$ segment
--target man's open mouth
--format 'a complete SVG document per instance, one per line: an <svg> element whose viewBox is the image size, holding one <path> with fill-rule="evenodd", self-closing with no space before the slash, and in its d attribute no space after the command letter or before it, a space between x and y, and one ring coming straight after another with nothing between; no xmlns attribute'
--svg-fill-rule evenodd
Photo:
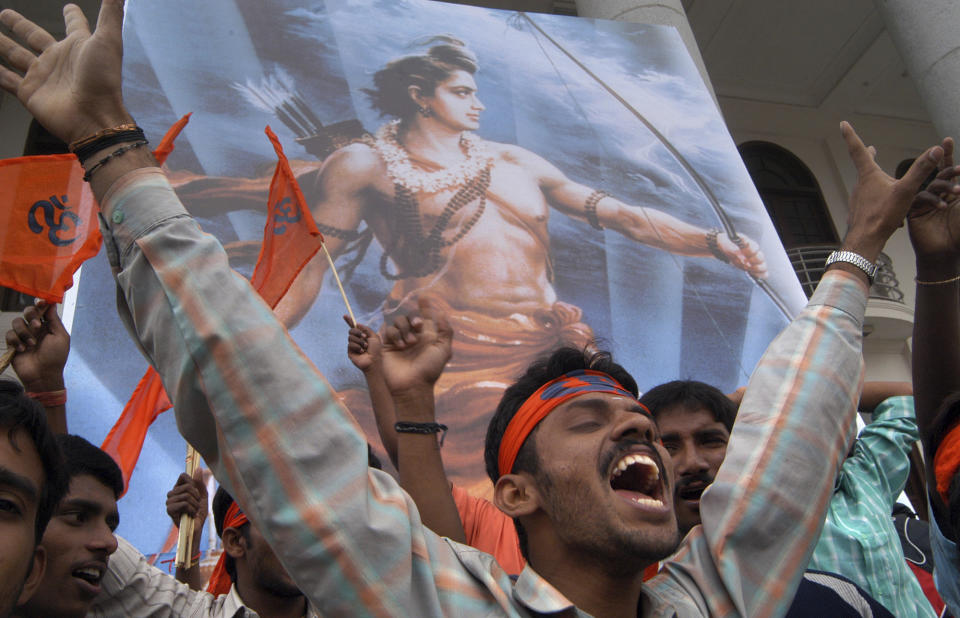
<svg viewBox="0 0 960 618"><path fill-rule="evenodd" d="M105 569L98 566L86 566L73 570L71 573L72 576L85 582L93 586L99 586L103 577Z"/></svg>
<svg viewBox="0 0 960 618"><path fill-rule="evenodd" d="M664 506L663 497L663 487L659 468L653 458L645 454L639 453L630 453L625 455L614 464L610 479L610 486L617 494L643 506L658 507Z"/></svg>

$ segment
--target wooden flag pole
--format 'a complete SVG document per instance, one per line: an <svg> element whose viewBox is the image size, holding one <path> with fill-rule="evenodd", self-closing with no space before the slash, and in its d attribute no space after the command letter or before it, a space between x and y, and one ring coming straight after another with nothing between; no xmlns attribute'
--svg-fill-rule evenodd
<svg viewBox="0 0 960 618"><path fill-rule="evenodd" d="M177 568L189 569L192 565L192 560L193 552L192 543L195 521L195 517L185 513L180 518L178 541L175 562ZM192 478L199 461L199 456L196 450L188 442L187 446L186 465L186 473Z"/></svg>
<svg viewBox="0 0 960 618"><path fill-rule="evenodd" d="M11 363L14 356L16 352L15 348L11 347L0 357L0 373L4 372Z"/></svg>
<svg viewBox="0 0 960 618"><path fill-rule="evenodd" d="M354 327L356 326L357 322L353 313L349 302L331 256L326 248L325 243L321 243L321 246L326 256L336 282Z"/></svg>

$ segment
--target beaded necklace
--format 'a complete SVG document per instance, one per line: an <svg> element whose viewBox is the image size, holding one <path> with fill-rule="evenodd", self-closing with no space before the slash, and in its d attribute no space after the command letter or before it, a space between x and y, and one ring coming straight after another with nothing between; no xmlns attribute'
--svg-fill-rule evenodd
<svg viewBox="0 0 960 618"><path fill-rule="evenodd" d="M385 161L389 177L394 181L395 199L398 208L397 219L399 234L396 241L381 255L380 266L381 274L389 280L428 276L440 269L443 263L441 250L454 245L466 235L479 220L485 209L493 160L480 141L470 134L463 134L460 141L466 157L460 164L433 172L425 172L414 167L406 151L396 138L400 121L392 121L379 129L371 145ZM423 233L419 204L414 193L418 191L433 193L456 186L460 187L450 199L428 234ZM449 229L451 218L475 200L477 204L475 211L451 238L445 240L443 233ZM396 264L404 263L410 266L408 270L391 273L388 268L389 258Z"/></svg>

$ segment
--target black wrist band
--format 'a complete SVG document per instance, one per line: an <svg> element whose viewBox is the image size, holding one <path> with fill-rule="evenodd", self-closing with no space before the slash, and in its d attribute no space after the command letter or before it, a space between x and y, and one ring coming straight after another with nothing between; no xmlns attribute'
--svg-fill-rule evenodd
<svg viewBox="0 0 960 618"><path fill-rule="evenodd" d="M401 421L395 423L394 428L398 433L429 434L441 433L439 444L442 447L446 432L448 428L445 424L433 422L419 423L421 422L405 422Z"/></svg>
<svg viewBox="0 0 960 618"><path fill-rule="evenodd" d="M119 131L93 140L77 147L72 151L78 158L81 164L82 164L97 152L111 146L123 143L129 143L141 141L147 141L143 130L138 127L135 129L131 129Z"/></svg>

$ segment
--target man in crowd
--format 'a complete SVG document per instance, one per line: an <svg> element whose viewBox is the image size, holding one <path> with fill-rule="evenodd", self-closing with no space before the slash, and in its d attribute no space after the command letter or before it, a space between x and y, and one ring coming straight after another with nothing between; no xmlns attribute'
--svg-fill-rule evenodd
<svg viewBox="0 0 960 618"><path fill-rule="evenodd" d="M647 586L641 583L643 568L671 553L678 535L672 504L673 469L652 419L615 377L585 373L551 376L536 365L503 400L487 434L488 467L494 468L496 506L520 522L528 535L528 564L515 585L490 557L436 536L421 526L417 509L390 476L367 468L367 448L355 422L247 282L229 268L222 248L187 216L167 181L138 138L120 127L132 121L120 97L122 3L104 0L96 32L91 36L77 6L66 7L67 38L60 42L11 10L1 12L0 18L27 46L0 37L0 54L13 68L0 71L0 86L15 94L47 129L68 143L82 142L89 155L84 162L105 223L105 243L121 289L120 310L174 400L180 428L274 548L300 588L324 613L351 615L525 615L579 609L596 615L774 615L784 612L814 547L842 455L848 449L862 370L860 340L868 286L866 269L902 220L922 179L937 165L943 151L932 147L899 182L884 175L849 124L841 128L858 173L845 241L807 307L770 346L748 386L723 465L701 503L702 524L688 535L681 550ZM432 396L432 385L417 371L387 383L394 398ZM425 338L403 355L437 357L436 322L429 312L423 316ZM754 449L774 444L777 451L758 454Z"/></svg>
<svg viewBox="0 0 960 618"><path fill-rule="evenodd" d="M119 468L109 455L79 436L60 434L57 439L63 453L66 470L69 477L68 492L59 503L42 539L42 544L47 554L47 567L41 583L32 598L17 610L17 616L44 618L51 616L78 618L86 615L100 592L109 557L118 549L114 531L119 523L116 501L123 489L122 475Z"/></svg>
<svg viewBox="0 0 960 618"><path fill-rule="evenodd" d="M52 514L63 493L65 482L61 457L58 447L47 425L42 407L25 394L21 386L11 380L0 380L0 485L0 504L3 508L0 525L0 616L9 616L15 605L24 603L31 598L43 578L47 559L46 552L40 543Z"/></svg>
<svg viewBox="0 0 960 618"><path fill-rule="evenodd" d="M118 525L117 501L124 487L120 469L109 455L79 436L62 434L55 437L61 445L69 475L69 492L59 505L40 546L46 550L47 570L32 600L17 611L20 616L141 615L150 611L154 615L188 615L233 618L242 610L247 618L297 618L316 615L285 573L270 548L246 521L227 527L224 544L229 567L222 574L222 586L208 594L178 583L174 578L149 564L139 551L112 532ZM35 392L49 393L63 388L63 371L69 352L70 339L53 305L40 303L26 308L21 317L16 318L6 336L8 345L18 350L13 365L18 377ZM183 513L198 517L193 547L198 547L207 508L206 490L200 475L193 479L183 473L168 496L167 511L176 524ZM45 414L66 431L66 419L63 401L39 397L48 403ZM223 529L223 517L232 501L221 489L213 506L219 535ZM190 569L178 569L177 576L199 588L199 568L196 564ZM238 570L246 575L234 589L229 582L236 579ZM25 398L28 404L40 409L38 402Z"/></svg>
<svg viewBox="0 0 960 618"><path fill-rule="evenodd" d="M909 382L867 382L861 395L859 409L873 414L873 420L862 432L841 467L827 513L825 525L809 565L811 570L842 575L863 588L895 616L935 616L920 586L906 564L889 512L903 489L909 470L909 451L918 437ZM736 405L718 389L697 381L675 381L652 388L639 400L650 408L660 428L663 442L674 462L677 481L675 507L682 534L700 523L700 503L704 492L713 482L726 455L728 443L737 413ZM825 577L821 573L807 578L820 584ZM798 595L798 602L802 604L804 595ZM822 606L822 598L815 601Z"/></svg>

